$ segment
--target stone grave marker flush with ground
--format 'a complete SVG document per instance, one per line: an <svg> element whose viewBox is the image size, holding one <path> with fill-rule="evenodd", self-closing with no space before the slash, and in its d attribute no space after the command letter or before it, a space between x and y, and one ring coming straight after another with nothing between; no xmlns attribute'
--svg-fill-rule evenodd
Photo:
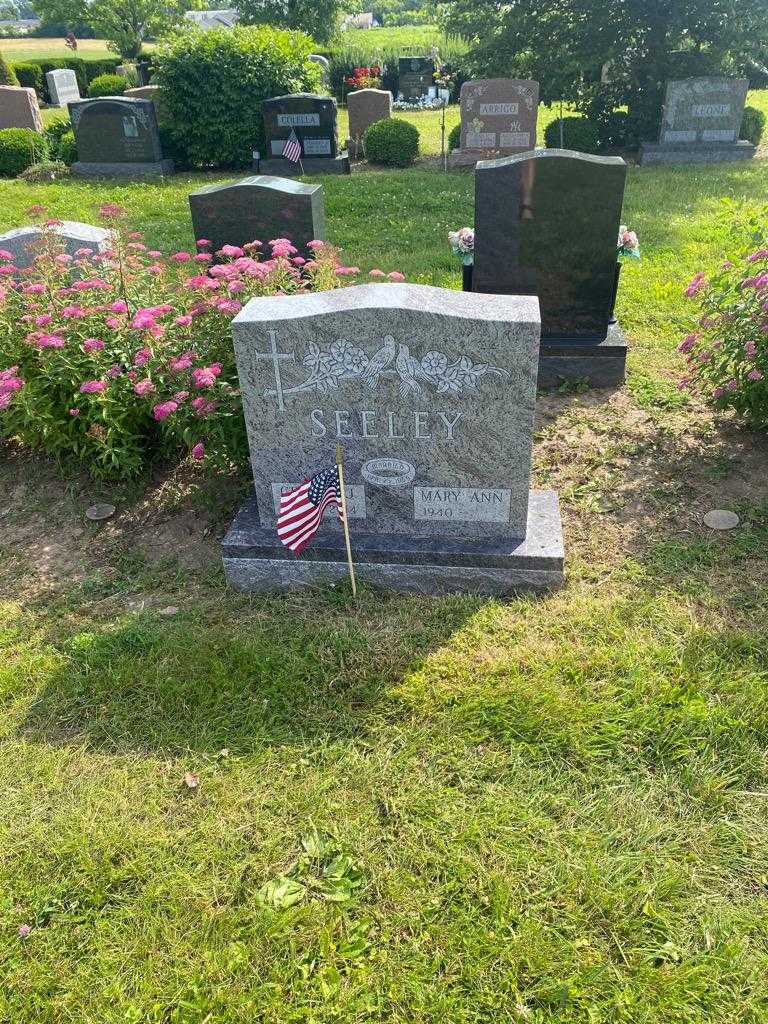
<svg viewBox="0 0 768 1024"><path fill-rule="evenodd" d="M76 75L74 71L66 69L51 70L46 75L46 80L50 97L53 106L64 107L69 103L79 101L81 98Z"/></svg>
<svg viewBox="0 0 768 1024"><path fill-rule="evenodd" d="M705 77L668 82L658 143L642 143L640 153L641 164L666 163L706 163L752 159L757 147L739 137L749 83L746 79Z"/></svg>
<svg viewBox="0 0 768 1024"><path fill-rule="evenodd" d="M473 165L480 159L512 155L536 148L539 82L527 80L493 79L466 82L462 85L460 97L461 123L461 148L452 152L450 160L452 166Z"/></svg>
<svg viewBox="0 0 768 1024"><path fill-rule="evenodd" d="M350 159L359 159L364 156L363 139L366 131L372 124L392 116L392 95L388 90L372 89L363 89L350 92L347 96L347 103L349 119L349 138L346 143Z"/></svg>
<svg viewBox="0 0 768 1024"><path fill-rule="evenodd" d="M11 86L0 86L0 129L13 128L28 128L42 133L43 125L37 97L34 89Z"/></svg>
<svg viewBox="0 0 768 1024"><path fill-rule="evenodd" d="M342 444L353 553L358 578L389 589L430 593L467 592L502 594L525 588L542 589L562 582L564 555L556 494L529 490L540 324L535 297L481 296L417 285L364 285L329 292L251 300L234 321L233 332L256 491L223 541L224 565L229 583L242 590L285 588L347 577L344 532L335 517L326 516L319 534L298 559L280 544L275 530L281 492L335 463L336 444Z"/></svg>
<svg viewBox="0 0 768 1024"><path fill-rule="evenodd" d="M625 336L611 316L618 278L617 245L627 168L622 158L595 156L553 148L477 164L476 170L474 291L495 294L527 294L539 297L542 323L539 382L547 387L565 380L587 380L595 386L610 386L624 381L627 349Z"/></svg>
<svg viewBox="0 0 768 1024"><path fill-rule="evenodd" d="M304 184L290 179L268 176L254 176L224 185L207 186L191 194L189 199L195 239L204 238L211 240L214 253L225 244L241 246L256 239L266 242L278 237L288 238L301 252L312 239L325 240L326 232L322 186L315 184Z"/></svg>
<svg viewBox="0 0 768 1024"><path fill-rule="evenodd" d="M78 160L72 167L73 174L84 176L107 176L136 177L159 176L173 173L173 161L163 159L154 102L144 99L128 99L120 97L108 97L100 99L86 100L68 104L77 146Z"/></svg>
<svg viewBox="0 0 768 1024"><path fill-rule="evenodd" d="M275 97L264 101L262 105L266 140L267 154L259 159L258 170L263 174L292 177L308 174L330 173L343 174L350 173L349 158L346 152L340 153L338 147L337 108L336 99L305 93ZM292 162L282 156L286 144L293 131L301 144L301 162Z"/></svg>

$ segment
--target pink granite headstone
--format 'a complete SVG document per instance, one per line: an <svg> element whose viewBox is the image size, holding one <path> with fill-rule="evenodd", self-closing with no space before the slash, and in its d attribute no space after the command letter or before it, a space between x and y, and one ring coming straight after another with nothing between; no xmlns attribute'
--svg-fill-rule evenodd
<svg viewBox="0 0 768 1024"><path fill-rule="evenodd" d="M43 132L43 125L35 89L10 86L0 86L0 129L13 128L30 128L38 132Z"/></svg>

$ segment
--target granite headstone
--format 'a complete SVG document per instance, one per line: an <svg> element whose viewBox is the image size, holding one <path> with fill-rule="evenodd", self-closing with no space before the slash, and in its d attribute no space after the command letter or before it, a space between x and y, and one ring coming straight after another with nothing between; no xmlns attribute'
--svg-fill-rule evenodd
<svg viewBox="0 0 768 1024"><path fill-rule="evenodd" d="M349 173L349 162L347 154L338 152L337 103L332 97L303 93L286 95L265 100L262 105L266 139L267 154L260 162L259 169L261 173L292 177L308 173ZM301 147L301 162L291 162L282 155L293 132L298 139Z"/></svg>
<svg viewBox="0 0 768 1024"><path fill-rule="evenodd" d="M87 248L99 253L109 249L113 243L113 236L109 229L84 223L71 221L63 221L45 230L53 232L64 245L67 253L72 256L80 250ZM35 224L10 230L0 236L0 249L13 253L13 263L21 269L31 266L37 253L37 248L43 236L41 228Z"/></svg>
<svg viewBox="0 0 768 1024"><path fill-rule="evenodd" d="M658 143L642 143L640 155L641 163L673 163L716 162L749 159L755 155L756 147L739 137L749 83L747 79L703 77L668 82Z"/></svg>
<svg viewBox="0 0 768 1024"><path fill-rule="evenodd" d="M163 159L155 107L151 100L119 97L106 97L70 103L69 107L78 153L78 161L72 167L73 174L85 176L111 175L131 177L154 176L172 173L173 163Z"/></svg>
<svg viewBox="0 0 768 1024"><path fill-rule="evenodd" d="M539 89L538 82L528 80L492 79L464 82L460 92L461 136L460 149L451 154L451 165L471 165L482 159L512 155L536 148Z"/></svg>
<svg viewBox="0 0 768 1024"><path fill-rule="evenodd" d="M127 98L149 100L154 103L158 124L161 124L168 119L164 104L164 95L162 87L155 85L145 85L134 88L127 89L123 95Z"/></svg>
<svg viewBox="0 0 768 1024"><path fill-rule="evenodd" d="M473 287L475 292L537 295L540 300L542 327L540 382L548 385L561 379L588 379L596 385L610 385L624 380L627 343L618 325L610 322L617 277L617 245L627 168L622 158L595 156L552 148L478 164L475 177L475 256Z"/></svg>
<svg viewBox="0 0 768 1024"><path fill-rule="evenodd" d="M416 102L429 95L430 89L434 88L435 63L431 58L423 57L400 57L398 64L398 98L411 103Z"/></svg>
<svg viewBox="0 0 768 1024"><path fill-rule="evenodd" d="M29 128L38 132L43 132L43 125L37 96L34 89L11 86L0 86L0 129L11 128Z"/></svg>
<svg viewBox="0 0 768 1024"><path fill-rule="evenodd" d="M397 591L505 593L520 588L544 588L562 581L563 549L557 498L554 493L529 491L539 338L538 303L534 297L482 296L417 285L365 285L327 292L251 300L234 321L233 334L255 483L255 497L243 509L222 545L228 581L244 590L294 586L347 575L343 534L337 520L327 515L320 533L299 559L290 554L276 539L276 516L282 491L334 463L337 443L343 446L353 552L359 578Z"/></svg>
<svg viewBox="0 0 768 1024"><path fill-rule="evenodd" d="M347 142L347 148L351 159L358 159L364 155L363 140L366 131L374 123L392 116L392 94L388 90L374 89L363 89L350 92L347 96L347 103L349 119L349 138Z"/></svg>
<svg viewBox="0 0 768 1024"><path fill-rule="evenodd" d="M189 199L195 237L210 239L215 252L225 244L241 246L255 240L266 242L277 237L289 238L300 251L313 239L325 239L325 221L322 185L306 184L283 178L267 176L254 176L224 185L207 186L190 194Z"/></svg>
<svg viewBox="0 0 768 1024"><path fill-rule="evenodd" d="M56 69L46 73L46 81L52 105L58 107L65 107L69 103L81 100L78 82L75 72L69 69Z"/></svg>

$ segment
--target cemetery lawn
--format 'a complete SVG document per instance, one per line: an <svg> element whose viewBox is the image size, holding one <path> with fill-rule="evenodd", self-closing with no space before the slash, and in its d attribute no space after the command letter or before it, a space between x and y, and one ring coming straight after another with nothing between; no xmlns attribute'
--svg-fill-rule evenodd
<svg viewBox="0 0 768 1024"><path fill-rule="evenodd" d="M768 442L677 391L681 362L674 348L691 321L681 290L693 274L745 249L752 219L767 221L768 163L630 170L625 220L640 233L644 259L624 269L618 310L632 343L629 384L618 391L563 390L539 401L534 483L560 491L568 549L566 588L539 600L418 599L364 593L354 605L347 589L251 599L225 590L216 544L248 486L244 474L207 478L188 465L164 467L132 485L106 486L9 445L0 449L0 703L0 1021L42 1024L267 1024L386 1021L408 1024L526 1021L571 1024L765 1024L768 1007ZM472 175L419 168L324 179L329 234L360 268L402 269L411 280L459 287L459 269L446 246L446 232L472 221ZM210 177L180 176L164 184L0 183L0 230L22 224L26 207L41 202L61 218L92 220L94 204L109 199L126 205L154 245L178 248L193 243L185 195ZM743 525L717 536L700 525L705 511L735 508ZM84 508L101 499L118 506L117 516L99 528L83 519ZM320 854L297 864L303 843Z"/></svg>

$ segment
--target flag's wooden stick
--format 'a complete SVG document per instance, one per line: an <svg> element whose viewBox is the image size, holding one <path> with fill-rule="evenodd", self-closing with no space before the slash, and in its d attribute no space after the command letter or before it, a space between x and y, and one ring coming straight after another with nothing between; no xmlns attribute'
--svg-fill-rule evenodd
<svg viewBox="0 0 768 1024"><path fill-rule="evenodd" d="M349 520L344 481L342 447L339 443L336 450L336 461L338 470L340 491L340 496L343 518L343 525L345 537L348 562L353 598L356 598L356 580L351 548L350 534L349 529Z"/></svg>

